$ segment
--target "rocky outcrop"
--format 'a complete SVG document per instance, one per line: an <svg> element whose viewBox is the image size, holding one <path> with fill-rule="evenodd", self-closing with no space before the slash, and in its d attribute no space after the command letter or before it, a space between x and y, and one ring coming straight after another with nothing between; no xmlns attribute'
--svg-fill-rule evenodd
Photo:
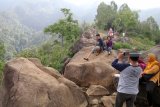
<svg viewBox="0 0 160 107"><path fill-rule="evenodd" d="M114 95L110 96L104 96L101 98L102 104L103 102L104 107L115 107L115 102L116 96ZM126 107L126 104L124 102L123 107Z"/></svg>
<svg viewBox="0 0 160 107"><path fill-rule="evenodd" d="M5 90L3 101L3 107L86 107L88 104L86 98L83 93L81 89L74 83L60 75L57 71L52 68L46 67L43 66L38 60L34 59L17 58L17 59L12 60L7 63L4 70L4 81L3 86Z"/></svg>
<svg viewBox="0 0 160 107"><path fill-rule="evenodd" d="M96 30L92 28L90 29L89 29L83 33L79 40L75 43L71 49L72 53L77 53L78 51L84 47L92 46L96 44L95 36L96 34Z"/></svg>
<svg viewBox="0 0 160 107"><path fill-rule="evenodd" d="M88 96L100 96L109 95L109 94L108 90L104 87L99 85L91 85L86 92Z"/></svg>
<svg viewBox="0 0 160 107"><path fill-rule="evenodd" d="M145 59L149 53L154 53L158 58L160 61L160 45L158 45L151 48L151 49L145 52L143 52L143 58Z"/></svg>
<svg viewBox="0 0 160 107"><path fill-rule="evenodd" d="M114 53L113 51L112 55L108 55L107 52L103 52L97 56L94 54L91 55L89 59L89 61L86 61L82 58L87 57L88 53L89 54L93 47L86 47L81 50L76 54L75 55L67 65L65 69L64 76L70 80L74 82L80 86L85 86L87 87L91 85L101 85L110 90L113 85L113 77L112 79L113 73L114 75L116 71L111 67L111 62L113 61L114 57Z"/></svg>

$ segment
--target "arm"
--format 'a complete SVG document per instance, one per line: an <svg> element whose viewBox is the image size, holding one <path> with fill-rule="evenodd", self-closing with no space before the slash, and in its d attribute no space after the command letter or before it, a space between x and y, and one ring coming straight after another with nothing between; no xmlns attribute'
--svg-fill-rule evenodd
<svg viewBox="0 0 160 107"><path fill-rule="evenodd" d="M104 46L103 40L101 38L99 41L99 46L102 47Z"/></svg>
<svg viewBox="0 0 160 107"><path fill-rule="evenodd" d="M117 70L121 72L122 71L129 66L131 65L129 64L118 63L118 59L115 59L112 63L112 67L113 67Z"/></svg>
<svg viewBox="0 0 160 107"><path fill-rule="evenodd" d="M144 74L154 74L158 72L159 70L159 66L158 65L154 65L152 68L144 71Z"/></svg>

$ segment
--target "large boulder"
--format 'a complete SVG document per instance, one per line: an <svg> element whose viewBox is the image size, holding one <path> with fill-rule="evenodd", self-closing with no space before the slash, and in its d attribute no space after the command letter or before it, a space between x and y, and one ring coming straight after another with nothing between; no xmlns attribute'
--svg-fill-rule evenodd
<svg viewBox="0 0 160 107"><path fill-rule="evenodd" d="M108 90L104 87L100 85L91 85L86 92L88 96L102 96L109 95L109 94Z"/></svg>
<svg viewBox="0 0 160 107"><path fill-rule="evenodd" d="M71 51L74 53L76 53L84 47L87 47L92 46L96 44L96 40L95 37L96 33L95 29L89 29L83 33L80 38L73 46L72 48L71 46Z"/></svg>
<svg viewBox="0 0 160 107"><path fill-rule="evenodd" d="M4 70L4 80L3 84L4 90L3 107L86 107L88 103L87 103L85 95L83 93L79 87L74 83L69 80L66 79L62 76L55 70L51 68L47 67L44 67L38 60L32 59L21 58L17 58L17 59L12 60L7 63Z"/></svg>
<svg viewBox="0 0 160 107"><path fill-rule="evenodd" d="M146 60L147 55L149 54L147 53L154 53L158 58L160 61L160 45L158 45L151 48L151 49L143 53L144 60L145 58Z"/></svg>
<svg viewBox="0 0 160 107"><path fill-rule="evenodd" d="M64 76L70 80L74 82L80 86L85 86L87 87L91 85L101 85L108 89L112 89L113 83L113 74L115 74L116 70L111 67L111 63L114 59L114 52L110 55L107 54L107 52L103 52L101 53L97 56L94 54L91 55L88 62L82 58L87 57L87 56L91 51L93 47L85 47L76 54L75 55L67 65L65 69Z"/></svg>

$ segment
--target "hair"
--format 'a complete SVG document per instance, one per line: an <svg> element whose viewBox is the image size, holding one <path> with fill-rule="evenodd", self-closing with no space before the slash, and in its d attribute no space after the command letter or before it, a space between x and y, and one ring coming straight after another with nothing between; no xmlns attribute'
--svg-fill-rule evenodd
<svg viewBox="0 0 160 107"><path fill-rule="evenodd" d="M96 33L96 36L100 36L99 32L97 35Z"/></svg>
<svg viewBox="0 0 160 107"><path fill-rule="evenodd" d="M107 36L107 39L111 39L111 37L109 36Z"/></svg>
<svg viewBox="0 0 160 107"><path fill-rule="evenodd" d="M139 57L130 57L131 60L135 62L137 62L139 59Z"/></svg>

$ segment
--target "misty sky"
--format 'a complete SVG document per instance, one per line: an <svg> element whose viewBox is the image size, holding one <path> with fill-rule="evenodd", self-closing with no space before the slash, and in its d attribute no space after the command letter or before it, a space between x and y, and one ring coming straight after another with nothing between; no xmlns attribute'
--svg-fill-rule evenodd
<svg viewBox="0 0 160 107"><path fill-rule="evenodd" d="M85 21L91 23L89 22L93 22L97 13L97 9L98 5L102 2L105 2L106 4L110 4L111 1L115 1L119 8L122 4L126 3L132 10L140 10L140 19L143 20L152 15L159 23L160 25L159 16L160 4L160 0L0 0L0 12L3 11L10 11L17 14L25 23L29 23L28 20L29 20L33 21L31 22L31 26L33 22L38 22L33 25L37 25L37 23L40 23L45 22L42 24L42 28L50 23L55 22L59 19L64 17L62 13L61 15L60 8L69 8L74 15L74 18L80 21L81 22ZM152 13L148 12L149 10L153 10ZM36 19L39 18L39 20ZM145 11L146 9L146 13Z"/></svg>
<svg viewBox="0 0 160 107"><path fill-rule="evenodd" d="M113 0L119 5L120 5L124 3L127 3L129 6L130 7L133 9L146 9L155 8L159 8L160 6L160 0ZM109 3L110 3L111 0L64 0L71 3L74 5L80 6L84 7L82 6L87 6L88 4L88 6L93 3L96 3L104 1L104 2Z"/></svg>
<svg viewBox="0 0 160 107"><path fill-rule="evenodd" d="M103 1L108 4L113 0L0 0L0 6L1 6L0 8L7 7L12 7L13 4L18 3L25 4L27 2L33 3L42 2L54 3L53 4L56 2L63 3L60 5L65 5L64 1L69 3L73 5L73 6L82 7L87 7L95 5L99 6L98 5L99 3ZM123 3L127 3L131 9L138 10L148 9L155 8L160 8L160 0L114 0L118 6L122 5Z"/></svg>

